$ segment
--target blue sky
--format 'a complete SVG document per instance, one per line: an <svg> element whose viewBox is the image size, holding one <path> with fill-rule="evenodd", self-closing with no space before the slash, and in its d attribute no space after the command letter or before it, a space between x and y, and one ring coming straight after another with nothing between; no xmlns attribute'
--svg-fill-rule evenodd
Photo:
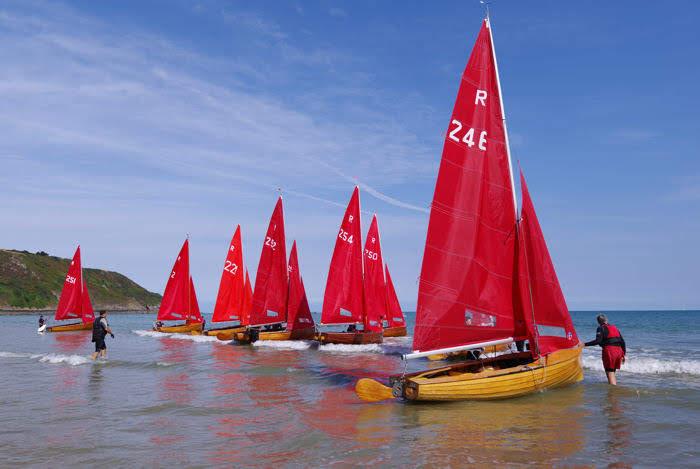
<svg viewBox="0 0 700 469"><path fill-rule="evenodd" d="M85 264L123 272L151 290L159 292L186 233L191 235L192 273L204 307L213 303L226 247L237 223L242 225L246 262L254 275L264 232L280 186L284 192L288 243L297 238L302 273L313 307L319 307L336 232L355 180L361 184L365 231L372 212L378 212L384 252L404 308L414 309L429 207L445 132L461 73L481 23L482 8L477 1L433 2L309 1L265 2L198 1L43 2L10 0L0 3L0 214L0 246L69 256L80 242ZM522 165L570 308L700 308L700 119L698 115L700 72L699 4L695 2L524 2L500 0L492 6L492 18L513 155Z"/></svg>

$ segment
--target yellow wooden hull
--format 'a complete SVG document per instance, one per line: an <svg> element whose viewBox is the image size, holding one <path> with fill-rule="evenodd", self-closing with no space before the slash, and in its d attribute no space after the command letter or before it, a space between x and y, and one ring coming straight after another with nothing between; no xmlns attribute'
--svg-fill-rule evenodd
<svg viewBox="0 0 700 469"><path fill-rule="evenodd" d="M93 322L87 323L80 322L78 323L74 323L62 325L58 325L49 327L45 330L48 332L68 332L79 331L92 330L93 326Z"/></svg>
<svg viewBox="0 0 700 469"><path fill-rule="evenodd" d="M217 339L223 341L229 341L233 340L235 335L239 333L245 332L247 328L245 325L225 330L216 334Z"/></svg>
<svg viewBox="0 0 700 469"><path fill-rule="evenodd" d="M257 340L266 341L277 341L300 340L309 340L314 339L316 333L315 328L308 328L292 331L269 331L267 332L263 331L259 332ZM251 343L252 339L251 334L247 330L242 332L238 332L234 334L233 338L236 342L244 344Z"/></svg>
<svg viewBox="0 0 700 469"><path fill-rule="evenodd" d="M219 335L217 334L231 333L231 334L245 330L245 326L233 326L229 327L215 328L202 331L202 335L215 337Z"/></svg>
<svg viewBox="0 0 700 469"><path fill-rule="evenodd" d="M407 400L430 401L475 400L501 399L521 396L545 389L563 386L578 382L583 379L581 360L582 346L570 349L560 350L538 360L527 363L526 353L502 355L494 358L468 362L443 368L416 373L395 379L394 388L396 393L401 393ZM516 362L519 356L522 361L514 366L502 367L503 363Z"/></svg>
<svg viewBox="0 0 700 469"><path fill-rule="evenodd" d="M407 335L407 329L404 325L399 327L393 327L385 328L383 331L383 337L403 337Z"/></svg>
<svg viewBox="0 0 700 469"><path fill-rule="evenodd" d="M203 326L202 323L192 323L190 324L184 324L173 326L166 326L158 327L154 329L156 332L169 333L176 333L196 335L201 335Z"/></svg>

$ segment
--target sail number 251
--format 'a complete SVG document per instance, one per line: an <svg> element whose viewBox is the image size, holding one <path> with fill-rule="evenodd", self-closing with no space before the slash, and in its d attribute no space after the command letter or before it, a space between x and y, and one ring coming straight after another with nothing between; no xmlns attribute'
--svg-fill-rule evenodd
<svg viewBox="0 0 700 469"><path fill-rule="evenodd" d="M459 134L463 128L463 126L461 122L455 119L454 118L450 124L455 126L449 133L449 138L458 143L464 143L470 148L477 144L479 150L484 151L486 150L486 141L487 131L481 131L477 143L474 139L475 135L475 128L469 128L460 138Z"/></svg>

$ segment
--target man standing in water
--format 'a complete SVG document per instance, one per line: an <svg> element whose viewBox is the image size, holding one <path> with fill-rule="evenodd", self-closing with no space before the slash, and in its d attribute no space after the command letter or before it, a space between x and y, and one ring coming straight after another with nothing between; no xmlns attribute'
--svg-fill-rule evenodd
<svg viewBox="0 0 700 469"><path fill-rule="evenodd" d="M601 345L602 349L602 359L609 385L617 385L615 372L621 368L621 364L625 362L626 348L625 341L616 326L608 323L607 317L603 314L599 314L596 319L599 325L596 335L596 339L585 343L585 346Z"/></svg>
<svg viewBox="0 0 700 469"><path fill-rule="evenodd" d="M100 356L106 359L106 347L105 338L108 333L114 339L114 335L106 319L107 313L105 310L101 310L99 314L99 319L95 320L93 324L92 340L95 344L95 352L91 355L92 360L96 360Z"/></svg>

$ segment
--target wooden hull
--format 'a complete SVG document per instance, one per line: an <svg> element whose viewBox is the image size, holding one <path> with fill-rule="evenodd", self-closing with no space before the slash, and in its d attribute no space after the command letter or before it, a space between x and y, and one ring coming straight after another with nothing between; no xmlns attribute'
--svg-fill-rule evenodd
<svg viewBox="0 0 700 469"><path fill-rule="evenodd" d="M200 335L203 327L202 323L192 323L190 324L184 324L173 326L164 326L153 329L157 332L168 333L178 333L196 335Z"/></svg>
<svg viewBox="0 0 700 469"><path fill-rule="evenodd" d="M225 330L216 334L217 339L223 341L229 341L233 340L235 335L239 333L245 332L247 328L245 325Z"/></svg>
<svg viewBox="0 0 700 469"><path fill-rule="evenodd" d="M392 379L394 394L410 400L425 401L476 400L501 399L516 397L542 390L576 383L583 379L583 372L581 364L581 347L557 351L536 361L528 360L528 353L515 353L482 360L474 360L452 366L410 374L403 377L396 377Z"/></svg>
<svg viewBox="0 0 700 469"><path fill-rule="evenodd" d="M294 331L270 331L268 332L262 331L258 333L257 340L266 341L264 340L275 341L302 340L313 340L316 334L315 328L308 328ZM252 337L248 330L236 333L233 338L237 343L246 344L253 342Z"/></svg>
<svg viewBox="0 0 700 469"><path fill-rule="evenodd" d="M327 332L316 334L316 340L323 344L351 344L355 345L364 344L379 344L383 342L383 338L382 333L376 332L361 332Z"/></svg>
<svg viewBox="0 0 700 469"><path fill-rule="evenodd" d="M245 330L245 326L232 326L228 327L215 328L202 331L202 334L208 336L213 336L215 337L222 333L231 333L231 334Z"/></svg>
<svg viewBox="0 0 700 469"><path fill-rule="evenodd" d="M78 323L74 323L62 325L47 327L45 331L52 332L68 332L79 331L92 330L93 326L93 322L87 323L80 322Z"/></svg>
<svg viewBox="0 0 700 469"><path fill-rule="evenodd" d="M385 328L383 331L383 337L403 337L407 335L407 330L405 326L401 326L399 327L393 327Z"/></svg>

